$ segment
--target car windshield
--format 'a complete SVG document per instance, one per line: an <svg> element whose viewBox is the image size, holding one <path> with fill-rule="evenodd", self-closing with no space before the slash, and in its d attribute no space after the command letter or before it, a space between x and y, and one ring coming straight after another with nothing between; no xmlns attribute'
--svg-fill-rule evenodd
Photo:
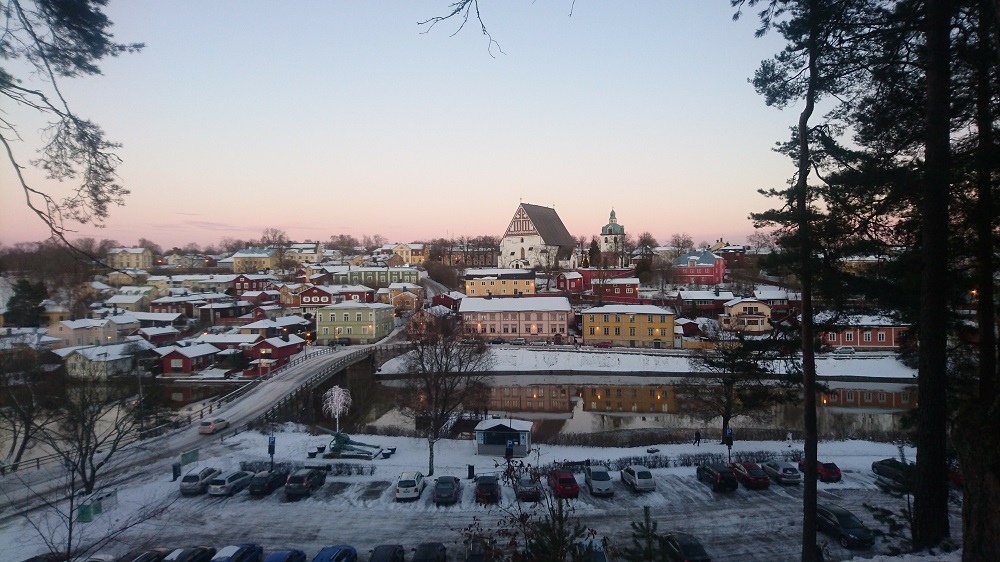
<svg viewBox="0 0 1000 562"><path fill-rule="evenodd" d="M265 483L269 480L269 475L265 474L261 475L257 475L253 477L252 482L253 483L260 484Z"/></svg>
<svg viewBox="0 0 1000 562"><path fill-rule="evenodd" d="M450 490L454 488L454 483L449 480L442 480L438 481L436 487L440 490Z"/></svg>
<svg viewBox="0 0 1000 562"><path fill-rule="evenodd" d="M219 478L215 478L217 479L213 479L210 483L211 485L216 486L225 485L227 480Z"/></svg>
<svg viewBox="0 0 1000 562"><path fill-rule="evenodd" d="M210 427L212 424L212 422L208 421L203 421L199 424L203 427Z"/></svg>
<svg viewBox="0 0 1000 562"><path fill-rule="evenodd" d="M288 484L300 484L304 482L305 480L305 476L299 475L294 475L290 477L289 477L287 481Z"/></svg>
<svg viewBox="0 0 1000 562"><path fill-rule="evenodd" d="M533 482L529 476L525 476L520 479L519 484L522 487L533 487L534 483Z"/></svg>
<svg viewBox="0 0 1000 562"><path fill-rule="evenodd" d="M496 489L497 485L496 481L492 480L482 480L477 483L477 487L483 490L491 490Z"/></svg>
<svg viewBox="0 0 1000 562"><path fill-rule="evenodd" d="M848 513L837 514L837 518L842 528L847 529L857 529L864 528L864 525L859 518L852 514Z"/></svg>
<svg viewBox="0 0 1000 562"><path fill-rule="evenodd" d="M566 486L570 486L571 485L576 484L576 482L575 478L571 477L561 477L558 481L560 485Z"/></svg>
<svg viewBox="0 0 1000 562"><path fill-rule="evenodd" d="M398 484L398 486L402 488L406 488L415 487L416 485L414 480L400 480Z"/></svg>
<svg viewBox="0 0 1000 562"><path fill-rule="evenodd" d="M595 471L591 473L591 479L594 481L607 481L611 480L609 473L605 471Z"/></svg>
<svg viewBox="0 0 1000 562"><path fill-rule="evenodd" d="M792 467L784 467L781 471L785 474L797 474L798 472L797 470Z"/></svg>
<svg viewBox="0 0 1000 562"><path fill-rule="evenodd" d="M762 477L766 476L766 474L763 470L758 468L759 469L749 469L748 473L752 476L758 477Z"/></svg>

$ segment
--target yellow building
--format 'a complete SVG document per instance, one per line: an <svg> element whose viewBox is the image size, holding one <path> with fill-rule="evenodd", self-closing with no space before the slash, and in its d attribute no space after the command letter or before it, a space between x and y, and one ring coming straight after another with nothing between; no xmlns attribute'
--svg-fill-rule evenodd
<svg viewBox="0 0 1000 562"><path fill-rule="evenodd" d="M278 266L278 251L273 248L248 248L237 252L232 256L233 270L234 273L254 273L275 270Z"/></svg>
<svg viewBox="0 0 1000 562"><path fill-rule="evenodd" d="M584 343L590 345L606 343L616 346L651 348L675 348L674 313L666 309L650 305L613 304L587 309L582 312L583 333Z"/></svg>
<svg viewBox="0 0 1000 562"><path fill-rule="evenodd" d="M149 249L133 247L127 248L113 248L108 250L107 261L109 266L115 269L121 270L132 269L150 269L153 265L153 254Z"/></svg>
<svg viewBox="0 0 1000 562"><path fill-rule="evenodd" d="M465 273L465 295L471 297L504 296L529 295L535 294L535 274L533 270L517 269L467 269Z"/></svg>

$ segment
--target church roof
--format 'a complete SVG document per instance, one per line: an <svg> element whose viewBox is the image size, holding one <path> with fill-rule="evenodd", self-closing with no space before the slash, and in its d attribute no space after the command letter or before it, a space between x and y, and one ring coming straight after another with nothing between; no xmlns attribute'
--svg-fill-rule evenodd
<svg viewBox="0 0 1000 562"><path fill-rule="evenodd" d="M603 227L601 232L602 236L607 235L624 235L624 229L623 225L618 224L615 211L612 209L609 219L609 223Z"/></svg>
<svg viewBox="0 0 1000 562"><path fill-rule="evenodd" d="M576 243L574 239L570 234L556 212L555 209L526 203L521 203L521 207L526 213L529 219L545 243L549 245L575 247Z"/></svg>

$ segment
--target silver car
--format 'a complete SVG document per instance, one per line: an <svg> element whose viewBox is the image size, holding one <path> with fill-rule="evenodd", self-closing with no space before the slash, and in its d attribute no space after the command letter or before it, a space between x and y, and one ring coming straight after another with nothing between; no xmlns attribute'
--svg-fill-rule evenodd
<svg viewBox="0 0 1000 562"><path fill-rule="evenodd" d="M785 485L800 484L801 480L801 475L797 468L790 463L781 461L771 461L760 465L771 480L779 484Z"/></svg>
<svg viewBox="0 0 1000 562"><path fill-rule="evenodd" d="M244 471L236 471L217 476L210 481L208 488L208 495L214 495L231 496L245 488L248 487L253 475L252 473Z"/></svg>
<svg viewBox="0 0 1000 562"><path fill-rule="evenodd" d="M183 476L179 484L180 492L185 495L194 495L204 493L209 485L210 481L220 474L220 470L210 467L199 469L195 469Z"/></svg>
<svg viewBox="0 0 1000 562"><path fill-rule="evenodd" d="M613 483L608 468L602 465L590 465L585 467L585 482L592 496L613 496L614 492Z"/></svg>
<svg viewBox="0 0 1000 562"><path fill-rule="evenodd" d="M634 492L651 491L655 490L655 481L650 471L647 467L640 465L630 465L621 471L621 478L624 483L631 487Z"/></svg>

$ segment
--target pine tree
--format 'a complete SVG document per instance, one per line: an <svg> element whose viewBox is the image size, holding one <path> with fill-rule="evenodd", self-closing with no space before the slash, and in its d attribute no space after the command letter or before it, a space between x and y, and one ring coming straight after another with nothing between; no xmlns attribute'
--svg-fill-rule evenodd
<svg viewBox="0 0 1000 562"><path fill-rule="evenodd" d="M622 558L627 562L660 562L666 560L666 555L660 545L660 537L657 531L657 522L651 519L649 506L643 506L644 520L640 522L632 522L630 525L632 529L632 544L623 549Z"/></svg>

